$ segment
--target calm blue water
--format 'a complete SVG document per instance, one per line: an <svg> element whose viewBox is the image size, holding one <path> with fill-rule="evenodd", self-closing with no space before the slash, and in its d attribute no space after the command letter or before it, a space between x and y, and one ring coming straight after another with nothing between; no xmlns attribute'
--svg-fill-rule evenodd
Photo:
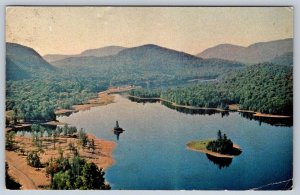
<svg viewBox="0 0 300 195"><path fill-rule="evenodd" d="M68 117L60 117L59 120L76 126L103 138L117 142L117 146L113 154L116 163L106 171L106 178L111 185L113 189L184 189L189 190L193 189L208 190L241 190L250 189L281 181L292 179L292 127L277 127L262 123L261 127L257 121L242 118L238 113L231 113L226 117L222 118L220 114L206 115L192 115L181 113L166 107L158 103L149 103L143 104L133 102L116 94L116 103L104 106L92 108L91 110L75 113ZM186 149L186 143L192 140L214 138L219 128L235 143L241 146L243 153L234 158L228 167L223 168L209 160L205 154L191 151ZM124 133L120 134L119 141L111 129L115 126L115 120L118 120L121 127L125 129ZM262 189L284 189L292 183L290 182L279 185L269 185Z"/></svg>

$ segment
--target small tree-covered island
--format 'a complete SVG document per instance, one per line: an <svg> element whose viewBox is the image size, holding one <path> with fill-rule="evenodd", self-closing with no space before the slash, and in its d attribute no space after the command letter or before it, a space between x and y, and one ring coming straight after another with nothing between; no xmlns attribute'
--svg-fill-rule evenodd
<svg viewBox="0 0 300 195"><path fill-rule="evenodd" d="M242 151L240 147L232 142L231 139L228 138L226 134L222 134L221 130L219 130L217 134L217 139L213 140L202 140L192 141L188 143L187 144L187 148L194 151L198 151L218 158L232 158L240 154L241 154Z"/></svg>

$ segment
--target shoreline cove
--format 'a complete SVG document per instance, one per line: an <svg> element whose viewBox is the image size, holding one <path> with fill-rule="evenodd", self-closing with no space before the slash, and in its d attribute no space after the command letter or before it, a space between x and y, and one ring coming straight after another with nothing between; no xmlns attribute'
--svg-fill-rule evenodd
<svg viewBox="0 0 300 195"><path fill-rule="evenodd" d="M87 103L81 104L76 104L70 107L73 109L58 109L53 112L57 115L71 114L76 112L88 110L93 107L104 106L109 104L114 103L114 97L109 95L109 93L107 93L99 92L97 97L87 100Z"/></svg>
<svg viewBox="0 0 300 195"><path fill-rule="evenodd" d="M116 87L112 87L104 91L101 91L97 93L97 97L89 98L91 99L87 100L87 103L81 104L76 104L70 107L73 109L59 109L55 110L55 114L58 115L71 114L75 112L88 110L93 107L104 106L115 102L114 100L114 96L109 95L111 94L120 93L129 91L135 89L140 88L139 86L129 85L131 86Z"/></svg>

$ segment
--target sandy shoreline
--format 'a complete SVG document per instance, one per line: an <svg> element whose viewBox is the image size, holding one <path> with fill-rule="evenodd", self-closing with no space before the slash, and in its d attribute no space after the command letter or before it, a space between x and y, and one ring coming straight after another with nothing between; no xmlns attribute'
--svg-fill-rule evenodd
<svg viewBox="0 0 300 195"><path fill-rule="evenodd" d="M58 148L62 148L64 157L70 157L73 155L69 149L68 146L69 143L73 143L77 148L79 152L80 156L88 161L93 162L99 167L101 167L106 170L115 163L112 154L116 146L115 142L104 140L95 136L91 134L87 134L89 139L94 139L96 148L94 152L80 146L79 139L71 137L63 136L58 137L54 149L54 145L51 138L45 137L42 138L43 142L43 153L40 153L41 162L45 163L51 159L49 158L59 158L59 153ZM17 181L22 185L22 189L42 189L50 184L50 178L46 177L45 167L38 169L27 165L26 156L20 152L10 151L5 151L6 156L6 160L9 166L9 174ZM15 140L18 145L25 150L25 153L37 149L33 144L31 137L21 136L16 136Z"/></svg>
<svg viewBox="0 0 300 195"><path fill-rule="evenodd" d="M104 91L99 92L97 97L89 99L87 103L85 104L72 105L72 109L59 109L55 111L55 114L59 115L62 114L66 114L75 112L80 111L88 110L93 107L108 105L109 104L114 103L114 96L112 96L109 94L120 93L128 91L139 88L139 86L129 85L130 86L116 87L112 87Z"/></svg>
<svg viewBox="0 0 300 195"><path fill-rule="evenodd" d="M89 99L88 102L89 103L83 104L74 105L73 104L72 109L59 109L55 110L55 114L58 115L68 114L71 113L81 111L88 110L93 107L108 105L109 104L114 103L114 96L111 96L107 93L100 92L96 98Z"/></svg>
<svg viewBox="0 0 300 195"><path fill-rule="evenodd" d="M293 116L281 115L266 114L258 112L257 111L254 115L253 113L253 116L262 117L264 117L271 118L269 117L274 118L290 118Z"/></svg>

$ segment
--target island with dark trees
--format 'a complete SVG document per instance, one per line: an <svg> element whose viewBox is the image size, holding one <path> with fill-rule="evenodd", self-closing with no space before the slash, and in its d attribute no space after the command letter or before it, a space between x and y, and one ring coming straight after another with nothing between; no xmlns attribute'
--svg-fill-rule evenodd
<svg viewBox="0 0 300 195"><path fill-rule="evenodd" d="M226 134L222 134L221 130L219 130L217 134L217 139L213 140L202 140L192 141L188 143L187 144L187 148L191 150L200 152L205 153L208 155L219 158L234 158L234 157L239 155L242 151L240 147L232 142L231 139L228 138Z"/></svg>

